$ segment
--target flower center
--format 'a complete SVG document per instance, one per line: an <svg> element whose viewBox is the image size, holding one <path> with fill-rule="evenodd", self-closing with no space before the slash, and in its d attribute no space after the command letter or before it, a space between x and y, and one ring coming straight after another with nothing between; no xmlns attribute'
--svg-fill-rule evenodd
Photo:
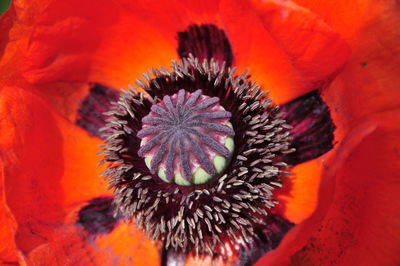
<svg viewBox="0 0 400 266"><path fill-rule="evenodd" d="M255 82L250 82L248 73L237 75L234 68L226 67L225 63L219 64L213 60L200 62L197 58L190 56L172 64L171 71L165 68L155 69L143 74L146 81L137 80L135 84L140 87L140 91L133 88L124 92L109 112L108 124L102 130L106 143L103 161L109 164L103 175L108 176L110 187L115 188L116 204L125 219L134 218L138 227L146 231L151 239L163 241L165 249L202 254L226 254L230 250L254 244L254 237L258 236L257 228L267 223L267 215L276 203L271 190L281 186L281 177L286 174L287 165L283 160L292 150L289 129L279 110Z"/></svg>
<svg viewBox="0 0 400 266"><path fill-rule="evenodd" d="M229 120L231 113L225 110L219 103L219 98L206 96L200 89L192 93L181 89L178 93L168 96L164 96L162 101L152 105L150 113L142 119L142 129L136 134L141 140L138 156L144 157L147 166L153 174L157 174L163 181L185 186L205 184L224 171L232 155L234 144L233 137L235 133Z"/></svg>

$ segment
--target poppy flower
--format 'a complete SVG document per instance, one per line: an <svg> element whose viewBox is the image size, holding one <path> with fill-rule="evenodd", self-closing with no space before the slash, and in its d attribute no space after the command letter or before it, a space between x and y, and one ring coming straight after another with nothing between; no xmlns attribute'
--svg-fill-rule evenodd
<svg viewBox="0 0 400 266"><path fill-rule="evenodd" d="M395 255L399 245L396 235L399 224L394 217L400 208L395 198L399 135L395 68L398 64L396 30L398 6L385 1L377 4L366 1L349 6L337 1L321 6L315 1L209 1L203 2L97 1L95 6L88 2L43 0L27 1L16 1L0 19L1 35L1 139L0 220L2 224L0 258L3 263L38 264L101 264L154 265L174 263L186 264L233 263L248 265L253 263L278 265L349 264L365 263L399 264ZM371 36L383 31L388 33L370 41ZM136 84L136 89L120 90L129 84ZM176 124L186 129L176 130Z"/></svg>

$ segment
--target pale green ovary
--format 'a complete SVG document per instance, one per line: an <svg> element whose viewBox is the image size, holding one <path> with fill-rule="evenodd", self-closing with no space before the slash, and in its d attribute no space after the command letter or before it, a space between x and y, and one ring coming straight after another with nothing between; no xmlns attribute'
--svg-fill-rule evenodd
<svg viewBox="0 0 400 266"><path fill-rule="evenodd" d="M175 183L179 185L186 186L190 186L191 184L190 182L186 181L180 173L175 173Z"/></svg>
<svg viewBox="0 0 400 266"><path fill-rule="evenodd" d="M206 183L211 177L205 170L199 167L194 174L193 179L192 177L192 182L197 185Z"/></svg>
<svg viewBox="0 0 400 266"><path fill-rule="evenodd" d="M170 183L166 177L165 170L162 168L160 168L158 172L158 174L159 178L163 180L164 182L169 183Z"/></svg>
<svg viewBox="0 0 400 266"><path fill-rule="evenodd" d="M226 158L223 157L219 155L216 155L214 158L213 162L214 164L215 170L216 168L217 173L220 173L225 169L226 165L226 160L227 162Z"/></svg>
<svg viewBox="0 0 400 266"><path fill-rule="evenodd" d="M151 157L145 157L144 161L145 161L146 166L150 169L151 169Z"/></svg>
<svg viewBox="0 0 400 266"><path fill-rule="evenodd" d="M211 175L209 174L203 169L199 167L194 174L191 182L185 180L179 172L175 174L174 178L174 182L178 185L187 186L194 185L192 184L198 185L207 183L211 179ZM214 167L219 175L226 167L227 159L219 155L216 155L213 160ZM234 142L233 138L229 137L224 140L225 147L232 153L234 149ZM165 170L161 167L158 172L158 177L167 183L171 183L166 177ZM148 168L151 169L151 157L145 157L145 163ZM229 123L230 127L232 125Z"/></svg>
<svg viewBox="0 0 400 266"><path fill-rule="evenodd" d="M234 142L233 138L229 138L231 137L227 138L226 138L224 142L226 148L232 153L234 149Z"/></svg>

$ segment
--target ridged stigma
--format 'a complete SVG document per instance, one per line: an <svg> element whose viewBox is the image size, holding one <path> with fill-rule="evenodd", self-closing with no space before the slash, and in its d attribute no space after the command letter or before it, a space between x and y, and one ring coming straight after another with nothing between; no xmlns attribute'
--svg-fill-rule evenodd
<svg viewBox="0 0 400 266"><path fill-rule="evenodd" d="M153 105L149 114L142 119L142 129L136 134L141 140L141 146L138 152L139 156L145 159L146 164L153 174L157 174L160 178L166 182L185 186L205 184L224 170L232 155L234 147L233 137L235 133L229 120L231 113L225 110L219 103L219 98L204 95L200 89L191 93L182 89L170 96L164 96L162 101Z"/></svg>

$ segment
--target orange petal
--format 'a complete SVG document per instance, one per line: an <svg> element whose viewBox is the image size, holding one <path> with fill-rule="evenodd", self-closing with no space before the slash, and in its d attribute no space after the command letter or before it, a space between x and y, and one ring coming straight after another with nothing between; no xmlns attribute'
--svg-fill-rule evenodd
<svg viewBox="0 0 400 266"><path fill-rule="evenodd" d="M44 260L49 265L129 265L159 265L161 260L159 255L159 251L153 243L149 241L142 231L138 230L132 225L122 223L114 229L111 233L102 235L90 236L72 224L66 224L57 228L57 235L43 244L37 247L29 253L29 259L30 265L43 265Z"/></svg>
<svg viewBox="0 0 400 266"><path fill-rule="evenodd" d="M155 246L153 242L150 242L142 231L137 229L131 224L122 224L114 230L111 234L105 236L101 236L96 239L96 246L101 249L105 251L111 250L112 253L117 255L121 257L127 258L125 263L132 265L159 265L161 260L159 250Z"/></svg>
<svg viewBox="0 0 400 266"><path fill-rule="evenodd" d="M315 210L318 200L318 189L320 184L321 172L326 155L321 158L300 164L292 169L292 174L284 180L282 188L274 193L277 199L280 203L274 211L276 211L285 218L294 223L297 224L309 217Z"/></svg>
<svg viewBox="0 0 400 266"><path fill-rule="evenodd" d="M317 210L311 217L293 229L285 238L278 249L264 257L258 264L268 263L280 265L286 265L290 262L294 265L325 265L331 263L342 265L398 265L400 261L397 255L400 244L400 239L397 233L400 229L399 215L400 211L400 205L397 199L399 187L398 174L400 170L398 163L400 146L400 109L376 115L361 123L353 129L338 148L336 154L327 162L321 185Z"/></svg>
<svg viewBox="0 0 400 266"><path fill-rule="evenodd" d="M23 252L28 252L56 234L52 228L62 222L67 211L77 204L97 196L107 194L106 185L99 177L102 168L96 166L100 157L95 155L99 150L100 140L88 137L85 132L73 126L54 112L43 100L29 92L18 88L4 87L1 92L0 114L1 118L1 132L5 132L0 139L0 147L4 167L5 189L5 198L18 226L16 233L16 244Z"/></svg>
<svg viewBox="0 0 400 266"><path fill-rule="evenodd" d="M259 81L265 88L271 91L271 95L279 103L285 102L325 85L332 79L347 60L349 53L349 48L339 35L335 32L319 18L307 10L296 5L289 1L265 1L261 3L254 1L254 9L251 8L252 3L227 0L221 3L222 18L227 29L228 37L231 39L237 60L237 64L240 69L249 68L254 79Z"/></svg>

